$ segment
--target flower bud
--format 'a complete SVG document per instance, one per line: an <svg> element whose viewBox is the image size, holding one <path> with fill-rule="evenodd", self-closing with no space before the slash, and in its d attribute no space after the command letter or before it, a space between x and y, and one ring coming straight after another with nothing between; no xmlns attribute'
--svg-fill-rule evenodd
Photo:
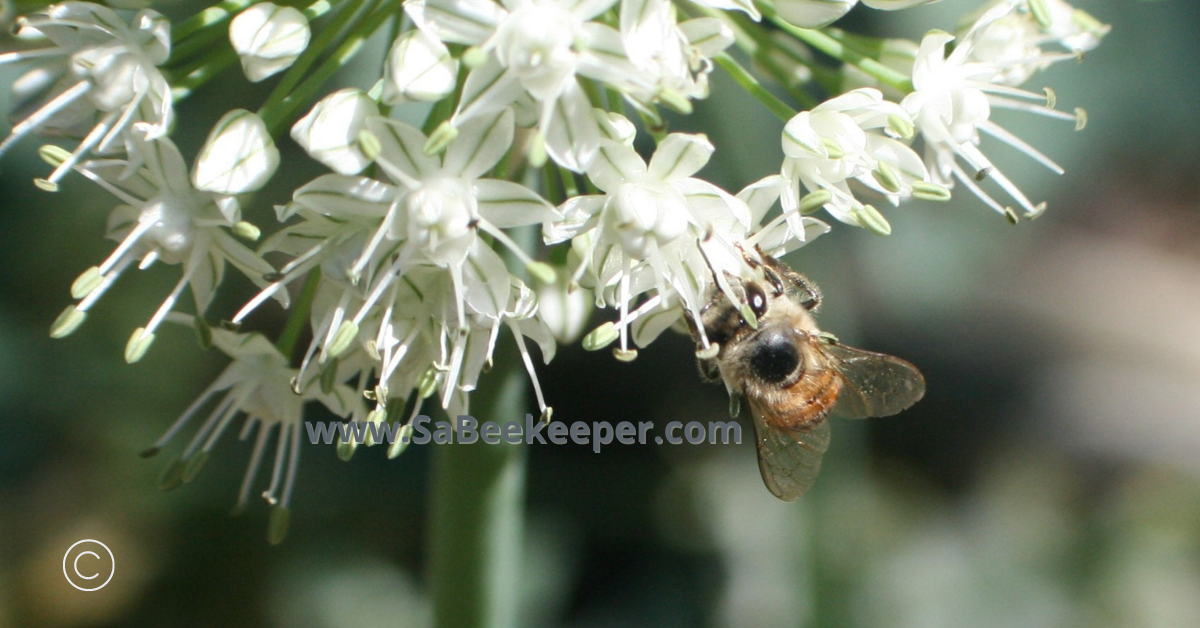
<svg viewBox="0 0 1200 628"><path fill-rule="evenodd" d="M292 7L283 7L267 2L262 2L249 7L237 15L230 23L229 34L231 45L239 55L244 72L251 82L259 82L290 67L309 44L311 33L307 19L302 12Z"/></svg>

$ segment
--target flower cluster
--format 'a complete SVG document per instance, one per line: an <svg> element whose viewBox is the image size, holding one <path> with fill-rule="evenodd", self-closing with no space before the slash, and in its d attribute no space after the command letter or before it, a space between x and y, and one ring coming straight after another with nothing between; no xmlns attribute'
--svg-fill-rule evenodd
<svg viewBox="0 0 1200 628"><path fill-rule="evenodd" d="M136 329L124 352L129 363L144 357L164 320L190 323L234 362L154 447L161 448L207 404L216 406L163 479L167 487L190 480L234 417L246 414L244 437L258 427L253 458L241 494L244 503L272 432L277 452L267 499L284 513L272 536L281 537L298 461L301 411L312 400L347 420L410 422L428 398L451 414L467 412L471 394L503 343L511 343L529 375L544 420L552 419L535 368L581 336L594 305L617 313L582 339L589 350L616 344L615 356L628 361L669 327L699 322L702 309L718 291L739 302L730 279L754 273L752 250L782 256L831 229L815 213L886 236L892 230L884 212L911 200L946 201L959 186L1011 220L1042 212L985 154L985 135L1061 173L1057 163L992 120L995 109L1011 109L1084 124L1083 110L1059 111L1052 90L1031 91L1022 86L1052 64L1077 57L1099 44L1108 27L1061 0L993 0L965 19L955 34L932 30L919 41L870 39L824 28L854 7L858 0L779 0L766 17L748 0L321 0L304 9L227 1L175 26L149 8L130 13L72 0L20 18L13 52L0 54L0 62L30 65L14 89L36 105L0 146L0 153L33 132L78 139L71 150L49 144L39 152L55 169L37 184L50 191L74 171L116 197L107 235L119 243L108 259L84 272L71 288L75 300L52 326L52 336L67 337L124 271L160 262L181 267L179 281L147 323ZM710 74L719 66L783 122L779 168L733 193L700 176L716 148L702 132L668 132L663 107L684 118L710 91ZM258 112L231 110L212 130L190 169L171 139L174 104L239 60L247 82L274 81L274 90ZM210 328L208 309L229 265L260 288L228 322L237 326L272 299L290 310L290 323L274 345L262 335ZM328 171L276 200L274 228L265 236L241 214L281 165L275 141L289 136ZM324 94L322 85L385 24L396 30L375 81ZM862 0L871 9L902 9L927 0ZM763 82L775 82L800 109L765 89ZM305 322L313 339L303 351L295 343ZM186 289L195 303L190 317L178 302ZM753 71L736 60L742 52L760 62ZM839 61L818 69L815 51ZM339 454L349 458L357 443L341 443Z"/></svg>

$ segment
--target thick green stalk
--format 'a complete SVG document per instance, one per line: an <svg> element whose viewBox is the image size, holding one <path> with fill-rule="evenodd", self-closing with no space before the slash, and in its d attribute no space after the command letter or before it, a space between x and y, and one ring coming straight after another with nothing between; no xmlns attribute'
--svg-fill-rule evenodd
<svg viewBox="0 0 1200 628"><path fill-rule="evenodd" d="M913 92L911 77L895 70L875 60L850 47L821 30L800 28L790 24L774 15L773 11L763 13L774 25L815 49L825 54L854 66L865 73L903 93Z"/></svg>
<svg viewBox="0 0 1200 628"><path fill-rule="evenodd" d="M290 309L285 325L276 342L276 348L285 356L290 359L294 354L301 333L309 319L312 304L320 283L321 270L319 266L310 270L298 297Z"/></svg>
<svg viewBox="0 0 1200 628"><path fill-rule="evenodd" d="M724 70L747 92L765 106L774 114L785 122L791 119L797 112L784 102L773 95L747 70L726 54L722 53L713 58L717 64Z"/></svg>
<svg viewBox="0 0 1200 628"><path fill-rule="evenodd" d="M521 557L526 464L525 446L503 443L491 445L478 440L472 444L433 445L433 476L429 538L430 570L436 628L514 628L517 624L517 597ZM508 355L482 383L485 387L471 395L476 418L498 422L523 421L526 413L525 376L516 355Z"/></svg>

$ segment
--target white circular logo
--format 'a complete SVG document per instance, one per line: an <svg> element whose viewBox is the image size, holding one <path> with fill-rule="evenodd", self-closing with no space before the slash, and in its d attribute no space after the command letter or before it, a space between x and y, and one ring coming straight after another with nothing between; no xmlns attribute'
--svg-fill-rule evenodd
<svg viewBox="0 0 1200 628"><path fill-rule="evenodd" d="M75 543L67 550L63 560L63 569L64 575L70 584L78 590L88 592L100 589L107 585L115 573L115 558L109 548L101 542L89 539L85 539ZM101 575L106 573L107 577L99 584L86 589L86 585L95 584ZM107 556L107 560L95 551L95 545L102 549ZM82 581L78 585L75 580Z"/></svg>

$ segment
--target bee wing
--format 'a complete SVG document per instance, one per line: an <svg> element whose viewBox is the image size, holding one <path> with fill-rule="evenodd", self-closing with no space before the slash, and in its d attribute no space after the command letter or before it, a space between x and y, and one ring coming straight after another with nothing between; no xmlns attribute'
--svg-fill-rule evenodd
<svg viewBox="0 0 1200 628"><path fill-rule="evenodd" d="M820 344L820 350L837 362L843 381L834 413L850 419L891 416L905 410L922 398L925 392L925 381L919 370L912 364L902 359L888 355L854 348L834 342Z"/></svg>
<svg viewBox="0 0 1200 628"><path fill-rule="evenodd" d="M818 474L823 456L828 447L831 433L828 421L821 421L806 430L790 430L773 428L765 423L762 410L754 400L749 399L754 423L759 466L765 486L778 498L785 501L794 501L806 492L813 484Z"/></svg>

